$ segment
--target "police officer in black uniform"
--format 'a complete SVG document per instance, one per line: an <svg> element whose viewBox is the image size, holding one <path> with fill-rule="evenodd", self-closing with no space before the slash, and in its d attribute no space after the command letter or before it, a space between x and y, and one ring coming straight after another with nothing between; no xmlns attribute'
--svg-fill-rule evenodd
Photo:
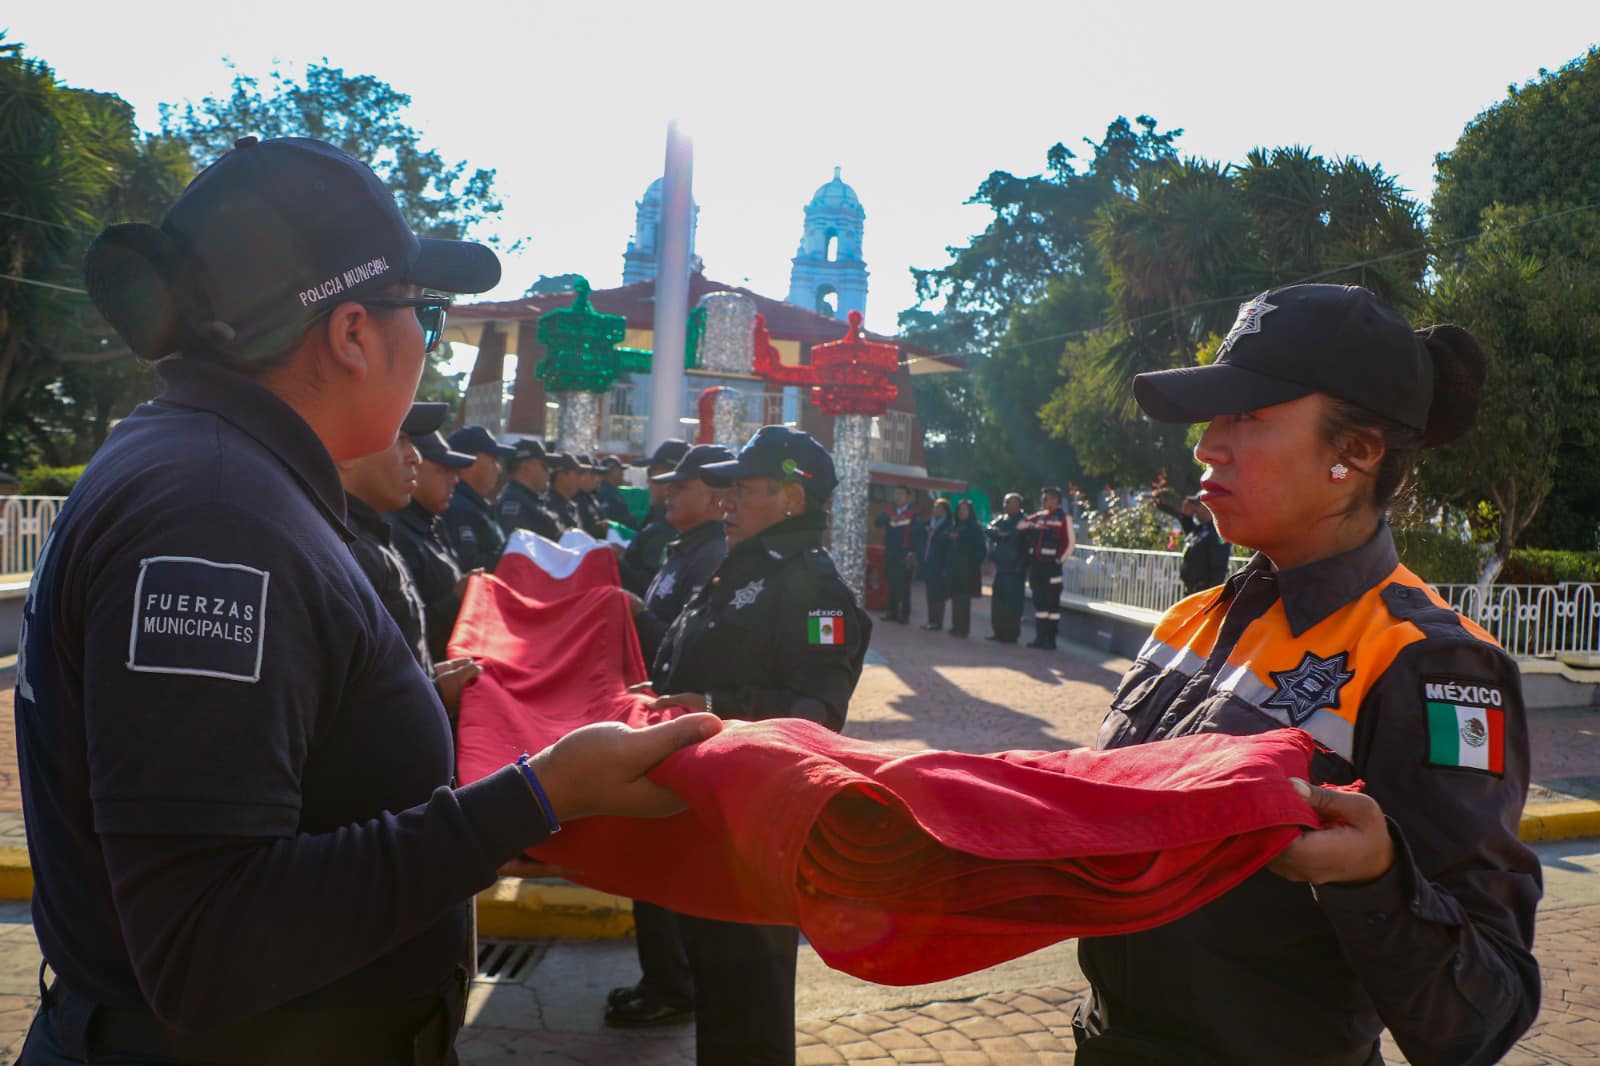
<svg viewBox="0 0 1600 1066"><path fill-rule="evenodd" d="M595 539L602 540L607 536L608 527L595 494L601 479L601 468L590 455L578 453L575 457L579 467L578 489L573 498L579 517L579 527Z"/></svg>
<svg viewBox="0 0 1600 1066"><path fill-rule="evenodd" d="M639 532L620 554L619 563L623 587L642 597L662 564L665 546L678 535L665 517L665 484L649 483L650 506L639 526ZM648 458L634 461L633 466L645 468L650 479L673 470L690 448L683 440L669 439L662 442Z"/></svg>
<svg viewBox="0 0 1600 1066"><path fill-rule="evenodd" d="M608 454L599 459L601 477L594 493L600 505L601 517L610 522L616 522L629 528L637 528L636 520L620 491L626 469L618 455Z"/></svg>
<svg viewBox="0 0 1600 1066"><path fill-rule="evenodd" d="M166 391L118 423L53 523L24 604L15 701L23 807L35 884L33 923L51 977L19 1058L27 1066L106 1062L170 1063L427 1064L454 1062L453 1036L463 1013L471 900L504 863L558 830L559 821L602 811L668 813L677 802L641 775L663 755L719 726L707 715L664 731L589 727L472 785L452 789L453 749L441 701L354 559L337 463L392 445L449 302L430 291L486 291L499 280L498 262L486 247L415 237L376 174L334 147L307 139L244 140L194 180L158 225L112 225L89 248L86 290L132 351L159 364Z"/></svg>
<svg viewBox="0 0 1600 1066"><path fill-rule="evenodd" d="M831 556L821 545L825 522L824 506L837 482L831 456L807 434L777 424L760 429L732 461L702 467L702 476L731 482L725 501L728 554L714 576L689 602L663 639L651 673L660 706L679 705L740 719L805 718L841 730L870 638L871 622L837 572ZM793 927L745 925L684 916L682 920L696 991L697 1062L702 1066L787 1066L794 1061L794 984L798 934Z"/></svg>
<svg viewBox="0 0 1600 1066"><path fill-rule="evenodd" d="M549 471L550 485L542 497L545 509L555 520L558 530L558 536L570 530L582 528L581 518L574 498L578 491L581 468L577 459L568 452L547 453L545 463Z"/></svg>
<svg viewBox="0 0 1600 1066"><path fill-rule="evenodd" d="M484 426L470 425L457 430L447 438L452 451L476 456L474 465L463 470L445 517L446 527L457 555L465 568L493 571L505 546L505 536L494 509L494 494L500 478L500 460L511 458L515 449L498 443Z"/></svg>
<svg viewBox="0 0 1600 1066"><path fill-rule="evenodd" d="M1071 520L1063 508L1061 489L1047 486L1041 493L1042 508L1019 523L1016 528L1029 534L1029 559L1027 575L1035 611L1036 637L1028 646L1046 650L1055 649L1060 617L1060 602L1063 582L1062 565L1075 546Z"/></svg>
<svg viewBox="0 0 1600 1066"><path fill-rule="evenodd" d="M442 518L458 481L458 471L474 464L476 457L451 451L437 428L431 432L406 436L421 458L416 474L417 482L405 507L386 516L393 531L393 541L414 581L422 601L429 652L436 663L447 660L447 648L470 571L464 571L448 539Z"/></svg>
<svg viewBox="0 0 1600 1066"><path fill-rule="evenodd" d="M508 537L516 529L525 529L551 540L559 540L562 531L554 516L547 510L542 494L548 489L550 478L547 454L538 440L523 438L513 446L513 453L508 462L508 480L497 503L496 508L501 528Z"/></svg>
<svg viewBox="0 0 1600 1066"><path fill-rule="evenodd" d="M726 554L720 479L714 488L702 475L705 466L735 458L728 450L716 445L697 445L687 453L674 470L653 479L666 488L666 515L680 536L668 545L663 565L643 599L634 598L634 621L646 661L653 661L667 630L686 604L714 575ZM691 1015L694 1009L694 987L677 913L638 899L632 908L642 977L636 985L612 990L604 1017L608 1026L632 1027L670 1023Z"/></svg>
<svg viewBox="0 0 1600 1066"><path fill-rule="evenodd" d="M1006 493L1003 502L1003 513L994 518L985 530L990 546L990 553L995 569L991 610L991 626L993 631L985 640L1003 643L1014 643L1019 639L1030 544L1028 535L1017 528L1024 518L1020 493Z"/></svg>
<svg viewBox="0 0 1600 1066"><path fill-rule="evenodd" d="M893 487L890 508L876 517L875 525L884 529L884 566L889 602L882 620L909 624L911 584L916 565L925 547L925 531L909 488L903 485Z"/></svg>

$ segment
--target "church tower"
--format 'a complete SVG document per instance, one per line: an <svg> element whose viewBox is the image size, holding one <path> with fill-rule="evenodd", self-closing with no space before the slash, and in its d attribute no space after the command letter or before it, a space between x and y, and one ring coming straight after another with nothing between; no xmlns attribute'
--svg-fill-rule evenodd
<svg viewBox="0 0 1600 1066"><path fill-rule="evenodd" d="M636 203L636 223L633 237L629 242L624 256L623 285L654 279L657 265L657 248L656 243L660 220L662 199L662 178L658 177L650 184L641 200ZM704 265L694 251L699 207L691 201L689 245L691 272L700 274Z"/></svg>
<svg viewBox="0 0 1600 1066"><path fill-rule="evenodd" d="M868 274L862 256L864 210L853 188L841 180L839 167L835 167L833 179L819 188L804 209L804 232L798 252L792 261L791 284L787 302L843 320L852 309L865 313Z"/></svg>

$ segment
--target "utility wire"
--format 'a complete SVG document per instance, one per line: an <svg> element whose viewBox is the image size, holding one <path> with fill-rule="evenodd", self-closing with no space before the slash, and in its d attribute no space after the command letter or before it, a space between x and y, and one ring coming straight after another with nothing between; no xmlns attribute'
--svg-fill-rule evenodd
<svg viewBox="0 0 1600 1066"><path fill-rule="evenodd" d="M0 279L57 290L73 294L88 295L84 289L0 273Z"/></svg>

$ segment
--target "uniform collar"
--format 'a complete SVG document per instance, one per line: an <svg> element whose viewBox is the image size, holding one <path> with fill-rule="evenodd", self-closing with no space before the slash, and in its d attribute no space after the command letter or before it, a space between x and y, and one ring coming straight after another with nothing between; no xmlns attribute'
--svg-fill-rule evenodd
<svg viewBox="0 0 1600 1066"><path fill-rule="evenodd" d="M1357 599L1386 579L1400 565L1391 532L1386 522L1381 522L1376 533L1362 545L1344 553L1298 567L1277 571L1275 576L1292 635L1297 637ZM1270 569L1270 564L1259 552L1251 561L1246 570Z"/></svg>
<svg viewBox="0 0 1600 1066"><path fill-rule="evenodd" d="M413 499L403 508L392 513L391 517L396 522L414 530L419 533L428 534L433 528L439 517L429 512Z"/></svg>
<svg viewBox="0 0 1600 1066"><path fill-rule="evenodd" d="M157 403L210 412L245 433L275 455L323 512L344 540L354 540L354 535L346 524L346 496L335 464L320 439L300 415L274 393L241 374L217 364L189 358L167 358L155 366L166 385Z"/></svg>
<svg viewBox="0 0 1600 1066"><path fill-rule="evenodd" d="M776 523L756 536L743 541L730 551L730 555L757 554L777 559L785 559L820 545L825 515L820 511L803 513Z"/></svg>
<svg viewBox="0 0 1600 1066"><path fill-rule="evenodd" d="M667 550L675 554L691 550L714 538L720 538L725 536L721 520L708 520L684 532L667 545Z"/></svg>
<svg viewBox="0 0 1600 1066"><path fill-rule="evenodd" d="M537 502L541 496L526 485L513 479L507 482L506 487L502 491L502 499L506 493L513 492L531 502Z"/></svg>
<svg viewBox="0 0 1600 1066"><path fill-rule="evenodd" d="M488 511L490 506L487 500L465 481L461 480L457 484L454 491L472 506L482 511Z"/></svg>
<svg viewBox="0 0 1600 1066"><path fill-rule="evenodd" d="M379 513L364 501L346 492L346 505L349 523L359 535L387 546L392 543L391 528Z"/></svg>

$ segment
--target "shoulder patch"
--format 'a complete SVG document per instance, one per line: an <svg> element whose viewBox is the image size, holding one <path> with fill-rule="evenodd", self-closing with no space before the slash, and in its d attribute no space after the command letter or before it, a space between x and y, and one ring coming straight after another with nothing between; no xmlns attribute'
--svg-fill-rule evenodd
<svg viewBox="0 0 1600 1066"><path fill-rule="evenodd" d="M1504 768L1505 694L1499 685L1471 679L1423 675L1421 693L1427 716L1427 765L1472 770L1501 776Z"/></svg>
<svg viewBox="0 0 1600 1066"><path fill-rule="evenodd" d="M1392 581L1379 594L1392 615L1401 620L1411 622L1419 626L1446 626L1460 628L1460 617L1451 609L1434 604L1422 589Z"/></svg>
<svg viewBox="0 0 1600 1066"><path fill-rule="evenodd" d="M464 524L456 526L456 532L459 539L466 543L476 543L476 536L474 530L470 525Z"/></svg>
<svg viewBox="0 0 1600 1066"><path fill-rule="evenodd" d="M510 515L515 515L519 513L521 509L520 503L515 500L502 500L500 504L500 509L503 514Z"/></svg>
<svg viewBox="0 0 1600 1066"><path fill-rule="evenodd" d="M204 676L252 683L259 682L264 648L263 633L270 572L240 564L222 563L193 557L161 556L142 560L135 589L127 668L137 672Z"/></svg>

